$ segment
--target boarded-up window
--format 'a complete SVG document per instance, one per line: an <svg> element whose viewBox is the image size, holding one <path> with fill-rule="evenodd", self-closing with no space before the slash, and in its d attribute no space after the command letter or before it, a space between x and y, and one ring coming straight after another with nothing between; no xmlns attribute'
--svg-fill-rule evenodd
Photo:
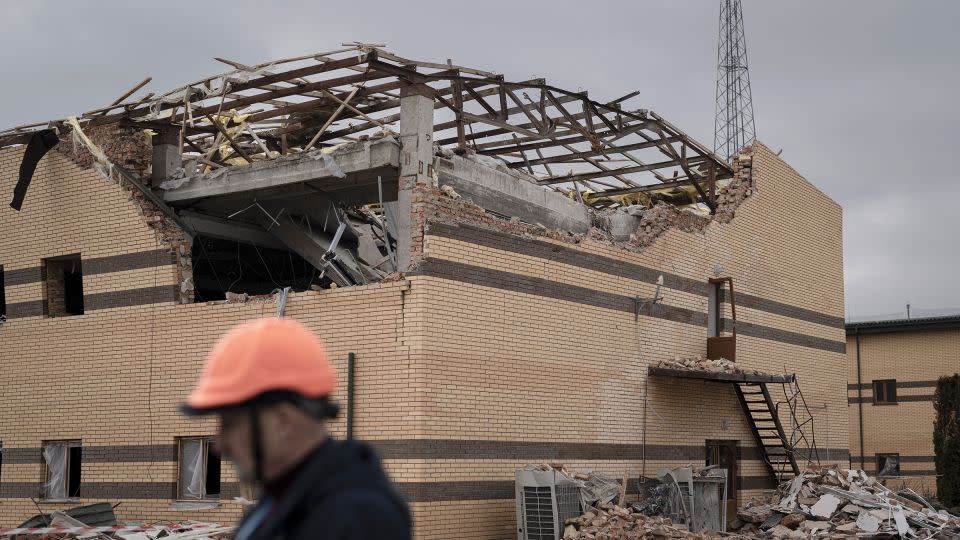
<svg viewBox="0 0 960 540"><path fill-rule="evenodd" d="M220 495L221 483L221 465L219 456L215 450L212 438L199 437L179 438L179 459L178 498L190 500L218 499Z"/></svg>
<svg viewBox="0 0 960 540"><path fill-rule="evenodd" d="M80 497L81 476L82 468L82 447L80 441L52 441L45 444L42 451L45 473L45 482L43 486L43 495L45 499L56 500Z"/></svg>
<svg viewBox="0 0 960 540"><path fill-rule="evenodd" d="M897 404L896 380L873 380L873 390L874 404Z"/></svg>

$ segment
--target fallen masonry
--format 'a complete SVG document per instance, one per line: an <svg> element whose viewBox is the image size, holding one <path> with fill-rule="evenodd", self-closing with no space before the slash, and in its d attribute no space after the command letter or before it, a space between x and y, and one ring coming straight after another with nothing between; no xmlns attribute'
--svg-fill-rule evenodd
<svg viewBox="0 0 960 540"><path fill-rule="evenodd" d="M789 481L782 483L769 501L761 504L749 504L738 512L738 518L747 523L737 532L759 538L832 538L837 536L927 538L960 539L960 517L935 508L931 503L909 490L894 492L872 477L861 471L830 467L809 470Z"/></svg>

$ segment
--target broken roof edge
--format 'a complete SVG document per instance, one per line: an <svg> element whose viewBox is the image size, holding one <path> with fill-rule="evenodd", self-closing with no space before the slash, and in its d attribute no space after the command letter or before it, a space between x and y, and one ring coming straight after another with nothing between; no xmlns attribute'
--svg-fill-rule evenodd
<svg viewBox="0 0 960 540"><path fill-rule="evenodd" d="M434 119L435 140L446 146L499 157L511 168L527 167L543 185L570 184L592 190L628 191L645 188L633 177L652 175L661 183L686 180L693 183L730 177L732 170L720 157L652 111L624 106L637 92L606 102L590 99L585 92L571 92L548 84L542 79L512 82L495 73L459 66L409 60L387 52L378 44L353 43L344 49L247 66L229 61L237 69L202 79L154 97L150 94L81 115L83 126L121 122L152 129L181 129L182 153L209 157L219 147L223 154L228 139L236 162L263 151L267 157L280 148L279 135L303 135L302 150L309 150L313 143L334 144L353 139L372 129L381 129L398 120L399 99L395 92L411 85L430 86L435 111L457 118L451 122ZM0 145L25 143L36 129L46 125L68 130L62 120L16 127L0 134ZM555 174L550 166L572 166L567 173ZM287 70L290 63L307 61L305 66ZM363 121L344 130L342 121ZM343 77L327 78L338 73L351 73ZM652 158L641 157L643 152L655 154ZM378 79L388 82L367 86ZM484 125L495 129L473 130ZM278 65L287 71L275 73Z"/></svg>

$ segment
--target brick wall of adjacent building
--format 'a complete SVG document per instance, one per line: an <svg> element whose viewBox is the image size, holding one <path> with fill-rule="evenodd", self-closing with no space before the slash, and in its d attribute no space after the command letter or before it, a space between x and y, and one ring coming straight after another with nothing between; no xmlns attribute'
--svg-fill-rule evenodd
<svg viewBox="0 0 960 540"><path fill-rule="evenodd" d="M631 492L639 475L654 476L659 467L703 462L705 439L738 440L744 499L770 484L730 385L645 377L647 365L660 359L705 353L706 283L717 265L734 280L737 294L738 361L748 367L797 373L808 404L815 408L817 443L825 460L847 462L848 444L843 333L841 209L760 144L753 162L754 189L729 223L711 223L701 232L668 231L642 251L551 232L537 234L508 224L442 211L444 204L427 205L422 263L404 279L377 285L290 295L285 314L306 323L326 340L338 371L343 375L348 352L357 353L356 434L374 444L414 510L418 538L507 538L514 537L513 470L526 464L554 460L631 479ZM275 313L273 298L241 304L179 304L183 269L174 243L158 232L130 192L53 152L41 161L21 213L0 207L0 265L4 266L9 320L0 330L6 357L0 382L7 391L0 398L0 442L5 450L0 480L0 525L14 525L35 511L28 497L37 495L42 477L40 448L44 441L80 439L85 449L81 502L124 502L117 510L122 520L197 519L229 522L241 509L227 501L208 511L175 509L176 437L212 434L212 423L184 419L175 411L198 373L204 354L220 333L238 322ZM80 253L84 272L85 315L75 317L44 318L40 265L43 258ZM22 150L0 150L0 192L11 192ZM634 296L651 297L658 274L665 275L664 301L634 317ZM225 500L237 492L235 476L224 466ZM332 427L339 437L345 431L342 417Z"/></svg>
<svg viewBox="0 0 960 540"><path fill-rule="evenodd" d="M847 335L848 389L851 465L877 474L877 454L894 453L900 456L900 476L883 479L886 484L894 487L903 485L931 495L936 492L936 482L933 443L933 425L935 417L933 398L938 377L960 373L960 328L928 331L902 331L859 335L859 377L857 366L857 335ZM896 380L897 404L874 404L873 380ZM861 414L863 433L863 451L860 443Z"/></svg>

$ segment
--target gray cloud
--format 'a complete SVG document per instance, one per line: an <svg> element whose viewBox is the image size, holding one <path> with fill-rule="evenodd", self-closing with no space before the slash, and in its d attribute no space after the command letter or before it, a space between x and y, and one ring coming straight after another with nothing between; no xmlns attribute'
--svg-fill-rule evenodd
<svg viewBox="0 0 960 540"><path fill-rule="evenodd" d="M637 88L646 104L708 145L712 144L718 3L702 1L545 2L491 1L483 3L369 1L355 6L308 1L269 3L252 1L135 3L115 0L90 3L35 1L5 3L0 28L0 62L4 66L0 124L4 127L68 115L105 105L147 74L155 77L150 89L165 90L226 68L210 59L216 55L247 63L335 48L345 40L381 41L400 54L418 58L444 60L500 71L513 78L545 77L558 86L587 89L598 98L614 98ZM960 38L953 27L960 14L960 4L949 0L913 2L888 0L830 1L745 0L744 6L758 136L844 207L847 314L856 317L900 313L908 300L919 310L960 309L960 288L953 277L960 261L955 226L960 189L952 159L960 113L955 97L960 81Z"/></svg>

